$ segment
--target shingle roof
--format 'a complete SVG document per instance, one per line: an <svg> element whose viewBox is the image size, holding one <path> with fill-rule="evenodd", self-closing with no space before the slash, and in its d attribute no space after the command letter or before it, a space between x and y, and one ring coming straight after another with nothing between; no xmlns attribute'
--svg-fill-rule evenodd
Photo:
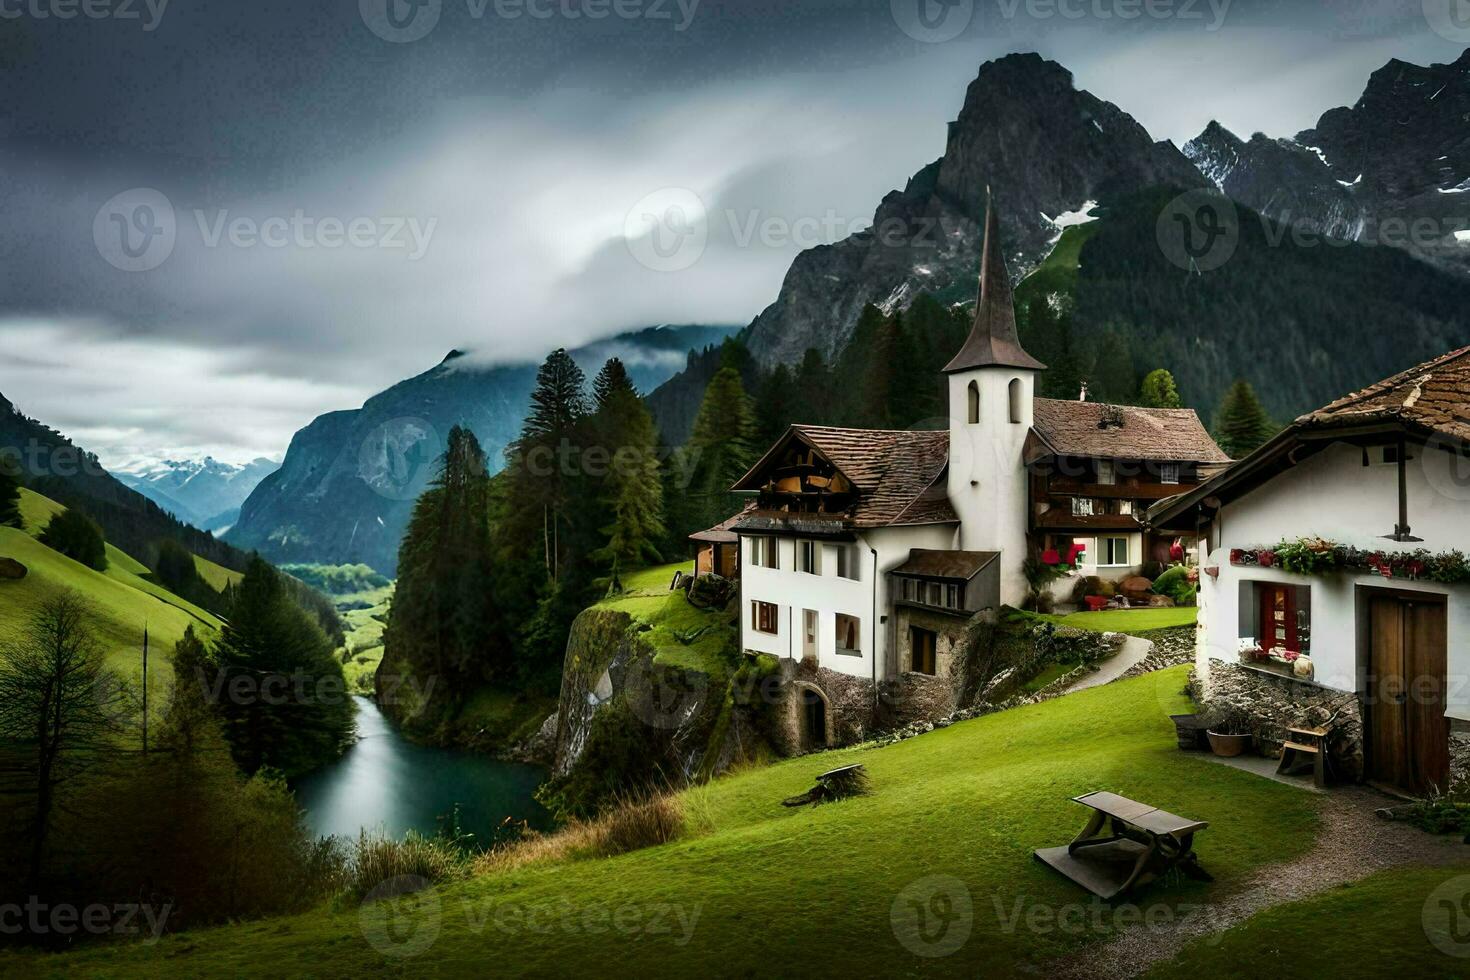
<svg viewBox="0 0 1470 980"><path fill-rule="evenodd" d="M812 514L762 510L753 508L742 514L733 527L735 531L746 533L783 533L832 540L853 540L853 535L847 522L839 517Z"/></svg>
<svg viewBox="0 0 1470 980"><path fill-rule="evenodd" d="M734 543L738 542L738 535L731 529L755 509L756 503L752 500L739 512L729 517L708 529L689 535L689 540L708 543Z"/></svg>
<svg viewBox="0 0 1470 980"><path fill-rule="evenodd" d="M971 551L911 549L908 560L892 570L892 574L968 580L998 557L1000 553Z"/></svg>
<svg viewBox="0 0 1470 980"><path fill-rule="evenodd" d="M869 430L819 426L797 425L792 428L819 451L856 486L859 498L851 516L854 524L861 527L957 522L958 518L947 499L945 484L939 479L948 464L949 438L948 430Z"/></svg>
<svg viewBox="0 0 1470 980"><path fill-rule="evenodd" d="M1297 420L1300 425L1333 424L1348 422L1399 421L1414 423L1464 442L1470 442L1470 346L1446 354L1340 399Z"/></svg>
<svg viewBox="0 0 1470 980"><path fill-rule="evenodd" d="M1162 409L1107 405L1100 403L1036 398L1034 402L1034 431L1056 455L1104 458L1221 463L1229 462L1229 457L1216 445L1193 409ZM1121 425L1102 425L1108 416L1122 421Z"/></svg>

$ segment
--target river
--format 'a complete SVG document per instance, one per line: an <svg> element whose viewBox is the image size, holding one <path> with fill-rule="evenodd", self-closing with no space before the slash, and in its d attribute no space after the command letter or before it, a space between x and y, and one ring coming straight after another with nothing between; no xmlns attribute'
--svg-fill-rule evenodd
<svg viewBox="0 0 1470 980"><path fill-rule="evenodd" d="M548 813L532 797L546 773L539 768L457 750L419 746L407 741L369 698L356 697L359 739L340 760L297 779L294 789L314 834L356 837L361 829L378 829L399 838L409 829L432 835L439 827L438 818L460 803L462 829L476 835L477 843L488 844L505 816L528 820L533 828L544 829L552 823Z"/></svg>

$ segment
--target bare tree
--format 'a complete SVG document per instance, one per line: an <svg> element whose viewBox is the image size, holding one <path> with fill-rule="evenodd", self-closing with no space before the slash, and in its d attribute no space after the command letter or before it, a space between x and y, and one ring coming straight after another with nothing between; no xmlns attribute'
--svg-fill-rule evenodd
<svg viewBox="0 0 1470 980"><path fill-rule="evenodd" d="M22 748L37 801L31 832L29 870L31 887L38 887L47 839L61 789L111 746L109 740L127 709L128 699L121 677L106 667L104 655L87 622L94 615L87 602L72 590L48 598L31 615L11 642L0 644L0 737Z"/></svg>

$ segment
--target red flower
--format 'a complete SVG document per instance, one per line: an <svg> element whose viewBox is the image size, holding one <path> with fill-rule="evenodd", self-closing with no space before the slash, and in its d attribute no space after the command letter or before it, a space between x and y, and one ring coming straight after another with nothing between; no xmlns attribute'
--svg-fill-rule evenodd
<svg viewBox="0 0 1470 980"><path fill-rule="evenodd" d="M1046 549L1042 554L1041 559L1043 563L1049 566L1059 565L1061 560L1059 552L1055 549Z"/></svg>
<svg viewBox="0 0 1470 980"><path fill-rule="evenodd" d="M1230 554L1230 563L1233 565L1239 565L1243 564L1244 558L1244 551L1241 549L1231 549Z"/></svg>
<svg viewBox="0 0 1470 980"><path fill-rule="evenodd" d="M1262 550L1257 553L1257 562L1262 567L1272 567L1275 560L1275 555L1273 551L1267 550Z"/></svg>

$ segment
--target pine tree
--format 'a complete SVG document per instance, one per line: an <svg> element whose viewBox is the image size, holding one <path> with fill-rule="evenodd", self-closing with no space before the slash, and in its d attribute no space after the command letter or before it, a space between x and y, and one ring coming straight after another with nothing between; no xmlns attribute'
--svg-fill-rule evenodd
<svg viewBox="0 0 1470 980"><path fill-rule="evenodd" d="M585 392L585 375L563 348L550 354L538 371L530 409L520 436L510 451L512 537L524 548L537 535L546 574L554 581L572 558L567 506L580 473L574 462L582 447L588 408Z"/></svg>
<svg viewBox="0 0 1470 980"><path fill-rule="evenodd" d="M600 411L605 408L614 393L624 391L636 392L624 365L618 357L612 357L607 360L593 382L594 410Z"/></svg>
<svg viewBox="0 0 1470 980"><path fill-rule="evenodd" d="M1243 458L1265 443L1274 433L1277 428L1269 417L1250 384L1244 380L1237 380L1226 393L1216 416L1215 436L1222 450L1235 459Z"/></svg>
<svg viewBox="0 0 1470 980"><path fill-rule="evenodd" d="M684 491L693 503L699 528L690 528L687 533L712 525L736 512L740 506L740 498L729 491L730 486L746 472L756 459L751 442L754 429L753 411L737 370L733 367L723 367L713 378L708 386L687 448L692 464L691 483Z"/></svg>
<svg viewBox="0 0 1470 980"><path fill-rule="evenodd" d="M219 672L219 708L235 762L248 774L267 767L292 778L340 756L352 736L354 708L347 695L340 662L317 622L293 600L275 569L258 556L253 556L237 589L231 613L213 653Z"/></svg>
<svg viewBox="0 0 1470 980"><path fill-rule="evenodd" d="M417 502L400 546L398 580L384 635L386 676L438 677L449 685L451 697L469 684L512 674L512 652L502 638L495 602L494 556L490 525L490 481L482 448L470 430L457 426L450 431L438 476Z"/></svg>
<svg viewBox="0 0 1470 980"><path fill-rule="evenodd" d="M797 417L804 406L795 376L783 362L777 365L763 380L756 399L756 445L769 446L784 433L791 424L805 420Z"/></svg>
<svg viewBox="0 0 1470 980"><path fill-rule="evenodd" d="M1131 403L1138 395L1138 382L1131 347L1126 335L1120 329L1110 329L1104 339L1090 377L1090 389L1096 400L1124 404Z"/></svg>
<svg viewBox="0 0 1470 980"><path fill-rule="evenodd" d="M796 397L800 400L800 421L807 424L830 424L833 419L832 408L831 375L820 351L815 348L807 348L795 376Z"/></svg>
<svg viewBox="0 0 1470 980"><path fill-rule="evenodd" d="M9 526L23 529L24 523L20 510L20 490L19 478L13 465L5 454L0 453L0 526Z"/></svg>
<svg viewBox="0 0 1470 980"><path fill-rule="evenodd" d="M43 529L39 538L42 543L64 555L98 571L104 571L108 564L105 540L100 526L78 508L71 507L54 515Z"/></svg>
<svg viewBox="0 0 1470 980"><path fill-rule="evenodd" d="M598 376L599 383L607 377L607 384L599 394L597 411L592 426L608 463L600 497L608 522L598 527L605 543L588 557L609 568L614 582L622 570L660 560L657 543L666 533L663 518L663 497L657 448L657 433L651 416L624 373L619 381L611 367L618 362L613 358Z"/></svg>
<svg viewBox="0 0 1470 980"><path fill-rule="evenodd" d="M1183 403L1173 376L1168 370L1160 368L1149 373L1142 383L1140 396L1141 404L1146 407L1171 409L1182 407Z"/></svg>

